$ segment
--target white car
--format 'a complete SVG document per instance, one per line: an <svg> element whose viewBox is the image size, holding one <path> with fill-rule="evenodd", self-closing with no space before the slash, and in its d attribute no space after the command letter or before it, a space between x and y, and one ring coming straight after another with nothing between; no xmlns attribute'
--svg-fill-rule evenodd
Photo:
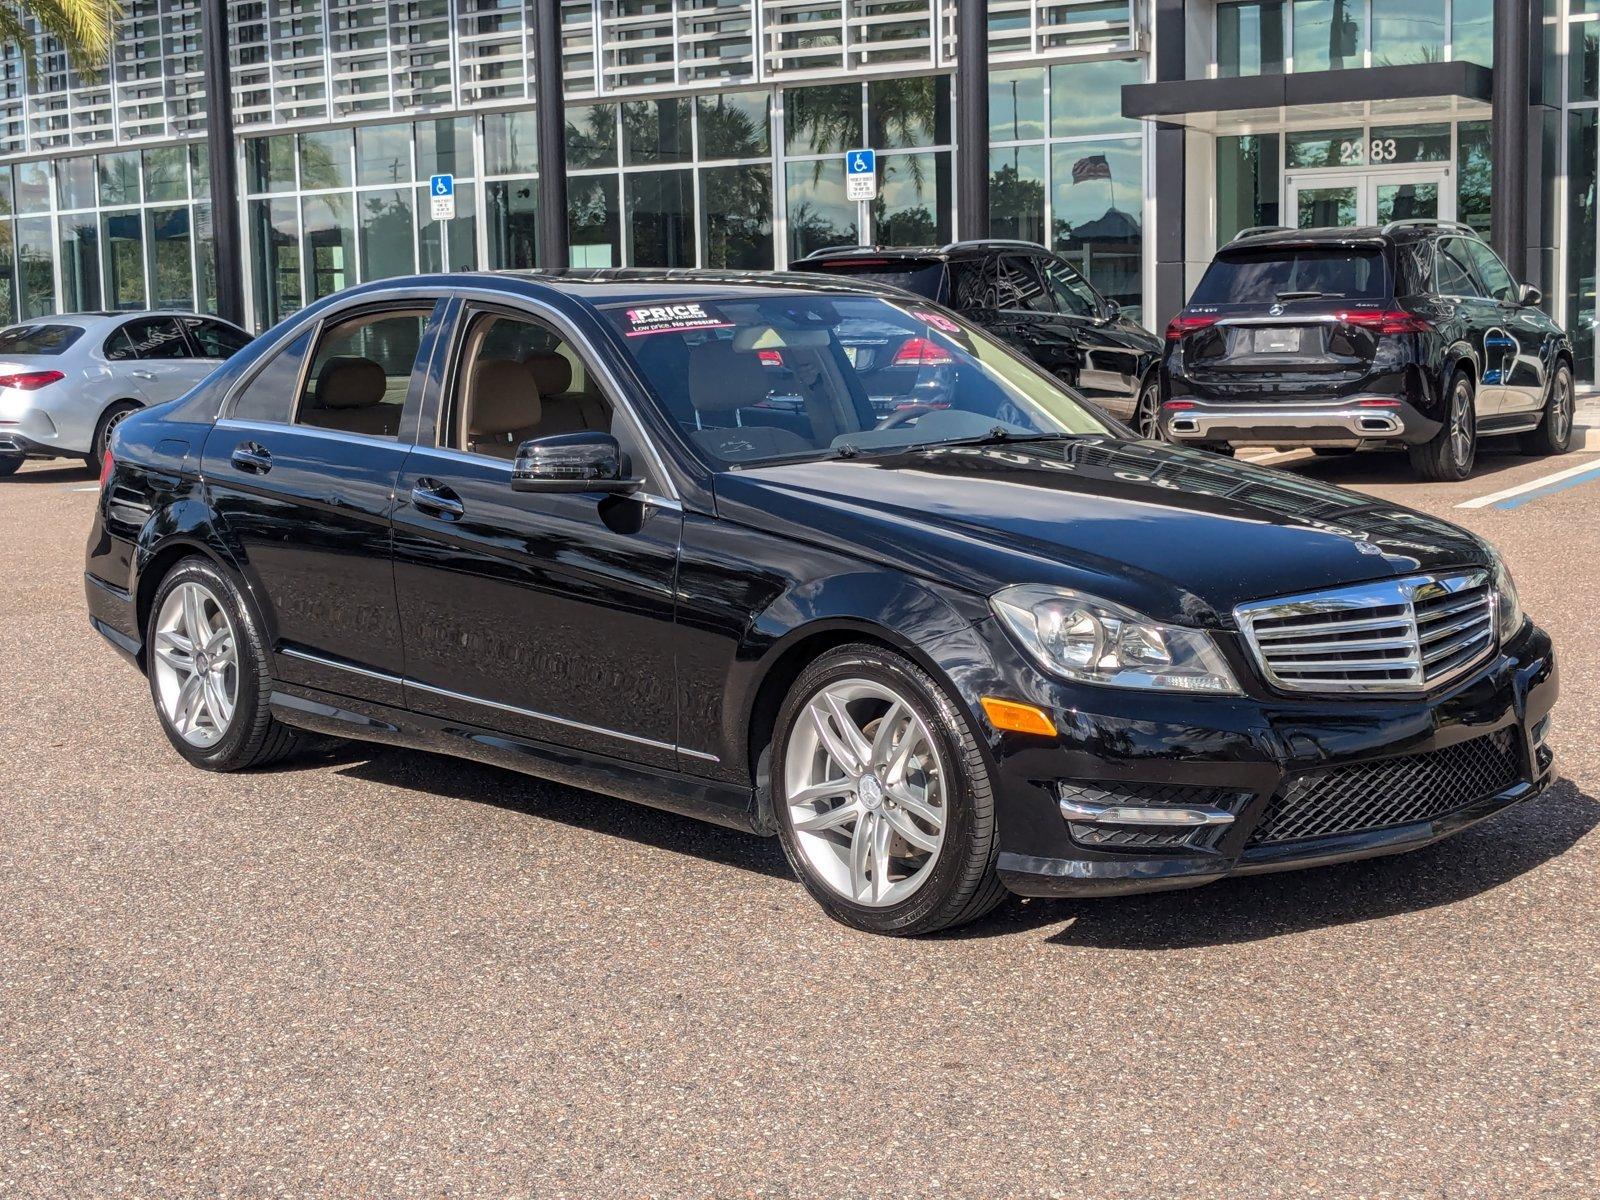
<svg viewBox="0 0 1600 1200"><path fill-rule="evenodd" d="M187 312L126 312L65 315L38 318L0 330L0 478L14 473L26 458L81 457L98 471L111 430L121 419L140 408L176 399L204 379L222 362L251 341L249 334L224 320Z"/></svg>

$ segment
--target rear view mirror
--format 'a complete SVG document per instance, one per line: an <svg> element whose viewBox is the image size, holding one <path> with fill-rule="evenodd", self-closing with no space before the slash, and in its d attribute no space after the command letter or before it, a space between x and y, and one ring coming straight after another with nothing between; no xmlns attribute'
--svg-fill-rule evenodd
<svg viewBox="0 0 1600 1200"><path fill-rule="evenodd" d="M581 431L525 441L519 446L513 468L512 489L521 492L564 493L602 492L612 494L624 494L639 489L643 480L630 477L629 464L616 438L610 434L594 431Z"/></svg>

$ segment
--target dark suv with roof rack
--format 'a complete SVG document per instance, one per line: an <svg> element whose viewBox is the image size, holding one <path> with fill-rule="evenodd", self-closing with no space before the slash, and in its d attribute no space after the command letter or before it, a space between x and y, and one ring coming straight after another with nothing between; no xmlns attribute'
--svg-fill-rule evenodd
<svg viewBox="0 0 1600 1200"><path fill-rule="evenodd" d="M794 264L794 269L849 276L910 291L954 310L1021 351L1091 401L1150 436L1156 435L1162 341L1140 324L1133 313L1100 294L1069 262L1036 243L990 239L959 242L936 248L895 248L879 246L841 246L818 251ZM909 346L883 356L883 368L908 368L913 372L932 365L923 346Z"/></svg>
<svg viewBox="0 0 1600 1200"><path fill-rule="evenodd" d="M1167 327L1160 432L1173 440L1223 450L1242 445L1312 448L1321 454L1404 445L1419 476L1435 480L1461 480L1471 473L1480 436L1519 435L1526 453L1560 454L1570 447L1574 401L1572 349L1564 331L1539 309L1539 290L1519 284L1475 230L1449 221L1400 221L1379 227L1305 229L1257 228L1244 231L1219 251L1187 304Z"/></svg>

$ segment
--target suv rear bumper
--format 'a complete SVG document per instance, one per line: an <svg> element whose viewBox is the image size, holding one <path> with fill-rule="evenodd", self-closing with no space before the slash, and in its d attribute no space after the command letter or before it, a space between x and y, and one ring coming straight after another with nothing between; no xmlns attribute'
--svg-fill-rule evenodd
<svg viewBox="0 0 1600 1200"><path fill-rule="evenodd" d="M1405 401L1387 397L1351 396L1332 403L1297 404L1281 401L1209 404L1189 399L1176 402L1184 407L1164 406L1158 419L1162 435L1175 442L1225 442L1236 445L1357 447L1384 444L1412 445L1426 442L1437 433L1441 423L1427 417Z"/></svg>

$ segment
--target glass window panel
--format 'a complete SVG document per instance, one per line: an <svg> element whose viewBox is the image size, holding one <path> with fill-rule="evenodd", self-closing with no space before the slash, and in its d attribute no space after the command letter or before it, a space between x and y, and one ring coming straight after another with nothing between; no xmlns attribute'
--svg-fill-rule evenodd
<svg viewBox="0 0 1600 1200"><path fill-rule="evenodd" d="M146 201L158 202L188 199L187 148L179 146L159 148L143 151L144 197Z"/></svg>
<svg viewBox="0 0 1600 1200"><path fill-rule="evenodd" d="M1355 187L1301 187L1296 194L1296 222L1298 228L1314 228L1340 226L1354 226L1357 222L1357 196Z"/></svg>
<svg viewBox="0 0 1600 1200"><path fill-rule="evenodd" d="M1451 132L1448 123L1406 126L1374 127L1369 131L1367 153L1372 164L1448 162L1451 156Z"/></svg>
<svg viewBox="0 0 1600 1200"><path fill-rule="evenodd" d="M1124 85L1144 82L1144 64L1138 60L1111 60L1101 62L1062 64L1051 69L1051 124L1053 136L1066 137L1099 134L1116 134L1139 131L1141 122L1121 116L1121 90Z"/></svg>
<svg viewBox="0 0 1600 1200"><path fill-rule="evenodd" d="M349 187L352 182L352 130L335 130L300 135L300 153L301 189L313 190Z"/></svg>
<svg viewBox="0 0 1600 1200"><path fill-rule="evenodd" d="M707 268L768 270L774 266L771 169L765 165L747 165L704 169L701 173L703 216L702 235L705 264Z"/></svg>
<svg viewBox="0 0 1600 1200"><path fill-rule="evenodd" d="M1493 0L1453 0L1451 24L1452 60L1473 62L1485 66L1493 66Z"/></svg>
<svg viewBox="0 0 1600 1200"><path fill-rule="evenodd" d="M415 273L416 265L412 236L415 219L412 204L412 188L362 191L357 196L360 223L361 277L363 282Z"/></svg>
<svg viewBox="0 0 1600 1200"><path fill-rule="evenodd" d="M1223 77L1234 77L1281 73L1283 69L1283 17L1282 4L1275 1L1264 3L1231 3L1219 5L1217 9L1217 58L1218 74Z"/></svg>
<svg viewBox="0 0 1600 1200"><path fill-rule="evenodd" d="M1380 183L1376 189L1376 224L1386 224L1391 221L1424 219L1435 220L1439 217L1439 185L1435 183Z"/></svg>
<svg viewBox="0 0 1600 1200"><path fill-rule="evenodd" d="M670 98L622 104L623 149L625 165L686 163L692 161L692 146L690 128L690 100Z"/></svg>
<svg viewBox="0 0 1600 1200"><path fill-rule="evenodd" d="M151 246L152 282L152 306L158 308L195 308L194 284L191 251L190 211L188 206L147 210L147 236Z"/></svg>
<svg viewBox="0 0 1600 1200"><path fill-rule="evenodd" d="M108 357L117 359L156 360L184 359L190 357L189 348L180 325L174 318L164 316L131 320L121 326L115 335L116 349L112 350L108 341Z"/></svg>
<svg viewBox="0 0 1600 1200"><path fill-rule="evenodd" d="M1044 112L1044 88L1045 72L1043 68L992 72L990 78L989 117L991 142L1042 139L1045 135Z"/></svg>
<svg viewBox="0 0 1600 1200"><path fill-rule="evenodd" d="M303 204L303 234L308 303L342 290L354 282L355 232L351 196L347 193L304 198Z"/></svg>
<svg viewBox="0 0 1600 1200"><path fill-rule="evenodd" d="M95 155L60 160L57 167L57 191L60 207L69 210L95 208L98 204L98 170Z"/></svg>
<svg viewBox="0 0 1600 1200"><path fill-rule="evenodd" d="M17 319L17 283L14 259L14 242L13 227L11 221L0 221L0 321L10 322Z"/></svg>
<svg viewBox="0 0 1600 1200"><path fill-rule="evenodd" d="M488 240L489 268L494 269L525 268L534 266L536 261L536 219L537 189L533 179L520 179L487 184L488 214Z"/></svg>
<svg viewBox="0 0 1600 1200"><path fill-rule="evenodd" d="M617 166L617 106L613 104L571 105L566 110L566 161L569 168L612 167Z"/></svg>
<svg viewBox="0 0 1600 1200"><path fill-rule="evenodd" d="M1576 101L1600 99L1600 23L1590 21L1571 25L1569 33L1570 40L1568 73L1569 85L1569 99Z"/></svg>
<svg viewBox="0 0 1600 1200"><path fill-rule="evenodd" d="M295 423L376 437L394 438L398 433L400 417L416 363L429 310L366 314L348 319L323 333L307 370L294 416ZM367 359L381 367L386 378L382 398L376 403L356 408L335 404L323 390L339 359Z"/></svg>
<svg viewBox="0 0 1600 1200"><path fill-rule="evenodd" d="M51 209L50 180L49 163L33 161L15 164L16 209L19 214L48 213ZM19 233L19 245L22 240Z"/></svg>
<svg viewBox="0 0 1600 1200"><path fill-rule="evenodd" d="M606 267L622 265L621 226L617 176L578 176L569 180L568 198L570 262L573 267Z"/></svg>
<svg viewBox="0 0 1600 1200"><path fill-rule="evenodd" d="M20 294L22 319L56 314L53 252L51 223L48 218L19 219L15 224L17 251L21 277Z"/></svg>
<svg viewBox="0 0 1600 1200"><path fill-rule="evenodd" d="M789 256L791 262L819 249L858 243L858 204L845 198L844 164L840 159L787 164L785 171Z"/></svg>
<svg viewBox="0 0 1600 1200"><path fill-rule="evenodd" d="M252 193L264 193L293 191L296 186L294 143L293 135L285 134L271 137L251 139L247 144L247 188Z"/></svg>
<svg viewBox="0 0 1600 1200"><path fill-rule="evenodd" d="M100 204L107 205L136 204L140 201L139 172L140 156L136 150L114 154L99 155L99 190Z"/></svg>
<svg viewBox="0 0 1600 1200"><path fill-rule="evenodd" d="M770 121L771 95L765 91L702 96L697 100L701 159L764 157L770 154Z"/></svg>
<svg viewBox="0 0 1600 1200"><path fill-rule="evenodd" d="M491 113L484 120L485 171L490 175L530 173L537 169L537 130L536 115L532 110L512 113Z"/></svg>
<svg viewBox="0 0 1600 1200"><path fill-rule="evenodd" d="M1444 59L1445 24L1443 0L1371 0L1372 40L1372 64L1382 66L1438 62Z"/></svg>
<svg viewBox="0 0 1600 1200"><path fill-rule="evenodd" d="M949 153L895 155L879 157L879 195L871 204L874 241L886 245L913 246L942 244L950 240L950 215L953 210Z"/></svg>
<svg viewBox="0 0 1600 1200"><path fill-rule="evenodd" d="M117 310L136 310L148 307L144 265L144 235L142 217L138 210L103 213L101 219L104 250L104 286L106 307Z"/></svg>
<svg viewBox="0 0 1600 1200"><path fill-rule="evenodd" d="M254 277L256 284L256 316L266 327L301 309L303 303L300 256L300 226L297 203L293 200L251 201L250 208Z"/></svg>
<svg viewBox="0 0 1600 1200"><path fill-rule="evenodd" d="M61 269L65 309L69 312L84 312L102 309L101 284L101 260L98 219L94 213L62 218L60 222L61 250Z"/></svg>
<svg viewBox="0 0 1600 1200"><path fill-rule="evenodd" d="M450 174L457 177L473 177L476 173L472 133L472 119L463 117L419 122L415 127L418 180L425 180L436 174Z"/></svg>
<svg viewBox="0 0 1600 1200"><path fill-rule="evenodd" d="M356 131L356 166L357 182L364 184L387 184L408 183L412 181L411 151L411 126L407 124L362 127Z"/></svg>
<svg viewBox="0 0 1600 1200"><path fill-rule="evenodd" d="M210 195L210 165L206 142L191 144L188 148L193 194L196 199L207 199Z"/></svg>
<svg viewBox="0 0 1600 1200"><path fill-rule="evenodd" d="M854 83L819 87L786 89L783 95L785 110L785 147L788 154L816 154L839 153L862 145L862 129L861 88ZM839 168L842 189L842 162Z"/></svg>
<svg viewBox="0 0 1600 1200"><path fill-rule="evenodd" d="M1045 147L1040 145L1002 148L991 150L989 179L991 235L998 238L1011 238L1044 244L1048 241L1045 225Z"/></svg>
<svg viewBox="0 0 1600 1200"><path fill-rule="evenodd" d="M193 208L193 220L195 229L198 308L202 311L215 312L218 306L216 271L216 251L210 204L195 204Z"/></svg>
<svg viewBox="0 0 1600 1200"><path fill-rule="evenodd" d="M419 233L420 269L424 271L455 271L474 270L478 267L476 242L477 216L474 184L456 182L457 218L446 223L430 220L429 201L426 186L417 190L417 216ZM441 236L448 253L441 256Z"/></svg>
<svg viewBox="0 0 1600 1200"><path fill-rule="evenodd" d="M1363 129L1345 129L1289 133L1286 138L1287 165L1290 169L1365 165L1366 160L1366 141Z"/></svg>
<svg viewBox="0 0 1600 1200"><path fill-rule="evenodd" d="M230 416L239 420L289 422L300 381L301 372L314 330L308 327L274 355L252 380L234 402Z"/></svg>
<svg viewBox="0 0 1600 1200"><path fill-rule="evenodd" d="M1052 154L1053 214L1053 246L1104 296L1115 301L1125 310L1138 310L1142 303L1142 139L1118 139L1054 146Z"/></svg>
<svg viewBox="0 0 1600 1200"><path fill-rule="evenodd" d="M1217 164L1218 244L1231 240L1241 229L1254 226L1280 224L1279 199L1281 176L1278 134L1218 137L1217 142Z"/></svg>
<svg viewBox="0 0 1600 1200"><path fill-rule="evenodd" d="M1294 68L1296 72L1360 67L1364 64L1366 0L1296 0L1292 7Z"/></svg>
<svg viewBox="0 0 1600 1200"><path fill-rule="evenodd" d="M13 173L10 165L0 165L0 214L11 216L14 211L12 187L13 181L12 177Z"/></svg>
<svg viewBox="0 0 1600 1200"><path fill-rule="evenodd" d="M1462 122L1457 129L1457 154L1458 176L1457 219L1488 236L1490 228L1491 197L1490 192L1490 123L1484 122Z"/></svg>
<svg viewBox="0 0 1600 1200"><path fill-rule="evenodd" d="M879 150L944 145L951 143L950 79L943 75L877 80L868 84L868 144Z"/></svg>
<svg viewBox="0 0 1600 1200"><path fill-rule="evenodd" d="M655 267L691 267L695 265L692 174L686 170L627 174L625 181L631 248L631 265Z"/></svg>
<svg viewBox="0 0 1600 1200"><path fill-rule="evenodd" d="M1567 318L1566 324L1574 349L1576 374L1581 381L1592 382L1596 377L1595 350L1597 221L1600 217L1596 207L1597 163L1596 109L1571 111L1568 115L1568 154Z"/></svg>

